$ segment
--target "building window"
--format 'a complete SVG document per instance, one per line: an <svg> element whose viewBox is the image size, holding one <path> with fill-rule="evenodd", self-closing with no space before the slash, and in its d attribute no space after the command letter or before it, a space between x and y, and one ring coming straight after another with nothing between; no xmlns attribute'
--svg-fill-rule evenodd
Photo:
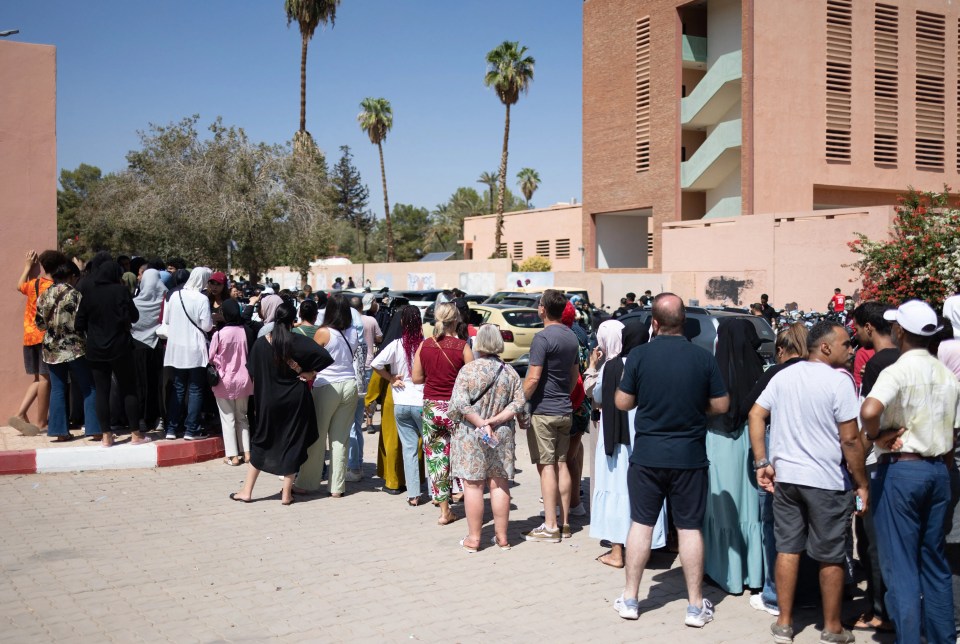
<svg viewBox="0 0 960 644"><path fill-rule="evenodd" d="M543 257L549 257L550 247L550 240L538 240L536 243L536 254Z"/></svg>
<svg viewBox="0 0 960 644"><path fill-rule="evenodd" d="M942 171L944 167L945 129L945 16L922 11L917 11L916 22L916 59L917 67L916 90L916 169Z"/></svg>
<svg viewBox="0 0 960 644"><path fill-rule="evenodd" d="M851 110L852 16L852 0L827 0L826 39L826 158L830 161L850 162L851 154L851 131L852 119Z"/></svg>
<svg viewBox="0 0 960 644"><path fill-rule="evenodd" d="M875 47L874 112L874 160L877 165L892 166L897 165L898 129L898 8L892 5L877 3L875 7L875 22L874 43Z"/></svg>
<svg viewBox="0 0 960 644"><path fill-rule="evenodd" d="M650 80L651 62L650 17L647 16L636 21L636 113L635 134L636 148L635 169L637 173L649 171L650 159Z"/></svg>
<svg viewBox="0 0 960 644"><path fill-rule="evenodd" d="M523 259L523 241L514 241L513 244L513 259Z"/></svg>
<svg viewBox="0 0 960 644"><path fill-rule="evenodd" d="M558 259L564 259L570 257L570 239L558 239L555 243L555 257Z"/></svg>

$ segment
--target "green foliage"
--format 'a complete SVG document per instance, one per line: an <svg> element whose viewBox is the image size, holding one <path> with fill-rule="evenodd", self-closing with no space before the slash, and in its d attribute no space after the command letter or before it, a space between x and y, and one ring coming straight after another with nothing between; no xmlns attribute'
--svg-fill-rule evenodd
<svg viewBox="0 0 960 644"><path fill-rule="evenodd" d="M940 193L931 192L921 193L910 188L909 194L898 198L897 214L891 235L887 240L871 241L864 234L856 233L856 239L848 244L852 251L861 257L853 266L860 274L863 285L860 298L899 304L909 298L919 298L936 307L948 297L960 290L960 209L951 208L947 189Z"/></svg>
<svg viewBox="0 0 960 644"><path fill-rule="evenodd" d="M202 139L197 131L198 115L165 126L151 125L146 132L140 132L141 148L128 153L128 170L105 176L85 197L77 210L81 224L79 248L94 250L105 248L118 252L164 257L179 256L194 264L226 268L227 242L233 239L240 248L232 254L234 263L256 278L266 268L287 264L304 271L315 256L325 254L329 240L322 234L329 219L330 190L325 161L320 152L294 155L290 147L251 142L241 128L224 126L219 118L209 128L210 136Z"/></svg>
<svg viewBox="0 0 960 644"><path fill-rule="evenodd" d="M517 42L505 41L486 54L487 71L484 80L486 86L493 87L501 101L505 105L512 105L517 102L521 93L526 93L533 80L535 61L532 56L526 56L527 48Z"/></svg>
<svg viewBox="0 0 960 644"><path fill-rule="evenodd" d="M538 188L540 184L540 177L536 170L524 167L517 174L518 185L526 200L528 209L530 206L530 201L534 193Z"/></svg>
<svg viewBox="0 0 960 644"><path fill-rule="evenodd" d="M360 106L362 111L356 116L362 130L367 133L372 144L378 145L384 141L393 124L393 118L392 107L387 99L367 97L362 100Z"/></svg>
<svg viewBox="0 0 960 644"><path fill-rule="evenodd" d="M372 232L376 219L368 209L369 189L362 181L359 171L354 165L350 146L340 146L341 156L331 173L331 180L333 196L333 213L336 218L347 223L353 232L352 239L339 241L335 246L337 254L347 254L354 262L363 261L366 257L363 240Z"/></svg>
<svg viewBox="0 0 960 644"><path fill-rule="evenodd" d="M489 197L487 207L487 212L491 213L494 212L494 200L498 182L498 176L496 172L482 172L476 183L486 185Z"/></svg>
<svg viewBox="0 0 960 644"><path fill-rule="evenodd" d="M549 259L538 255L534 255L524 260L519 266L519 272L547 272L551 270L552 265Z"/></svg>
<svg viewBox="0 0 960 644"><path fill-rule="evenodd" d="M433 250L439 250L431 233L432 218L430 212L426 208L416 207L412 205L398 203L393 206L391 214L395 249L395 261L402 262L418 261L424 254ZM379 261L386 261L386 248L385 241L386 237L385 222L381 219L377 224L377 231L373 240L376 253Z"/></svg>
<svg viewBox="0 0 960 644"><path fill-rule="evenodd" d="M79 217L79 210L84 200L88 198L89 194L102 179L102 171L97 167L82 163L76 170L62 170L60 176L60 188L57 192L57 213L58 243L61 248L69 246L72 253L85 252L86 248L81 248L79 238L82 228L82 223Z"/></svg>
<svg viewBox="0 0 960 644"><path fill-rule="evenodd" d="M285 0L285 10L288 26L293 22L297 22L302 35L309 39L313 36L316 29L321 23L325 24L329 22L332 27L335 23L336 11L341 0Z"/></svg>

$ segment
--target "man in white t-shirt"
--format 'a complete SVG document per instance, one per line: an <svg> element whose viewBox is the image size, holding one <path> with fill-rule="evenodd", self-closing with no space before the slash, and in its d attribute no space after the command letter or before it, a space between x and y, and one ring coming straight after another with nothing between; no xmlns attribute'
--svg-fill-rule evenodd
<svg viewBox="0 0 960 644"><path fill-rule="evenodd" d="M943 317L950 321L952 326L955 339L960 339L960 292L945 300L943 307Z"/></svg>
<svg viewBox="0 0 960 644"><path fill-rule="evenodd" d="M800 557L803 551L819 563L824 627L820 642L853 643L854 636L842 627L840 619L844 578L845 536L855 506L848 479L852 477L860 513L866 510L868 502L868 483L864 466L865 457L857 423L859 404L852 377L845 369L851 364L854 356L849 335L841 324L826 321L815 324L808 334L809 359L775 374L749 413L750 434L758 485L774 495L773 507L777 550L776 583L780 615L771 628L775 641L793 641L792 614ZM768 417L770 421L770 457L768 461L764 437Z"/></svg>
<svg viewBox="0 0 960 644"><path fill-rule="evenodd" d="M374 356L376 344L382 340L382 334L375 319L369 315L365 315L362 311L369 311L370 304L374 300L372 294L365 294L362 299L358 297L351 297L351 305L354 309L353 316L355 326L366 347L366 355L364 377L361 394L357 402L354 420L350 435L348 455L348 470L345 477L348 482L356 482L362 480L364 415L366 390L372 373L371 366Z"/></svg>

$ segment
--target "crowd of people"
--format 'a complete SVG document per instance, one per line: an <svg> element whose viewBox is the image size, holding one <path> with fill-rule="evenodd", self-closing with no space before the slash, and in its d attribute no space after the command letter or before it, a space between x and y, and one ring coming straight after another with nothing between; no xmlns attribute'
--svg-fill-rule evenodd
<svg viewBox="0 0 960 644"><path fill-rule="evenodd" d="M11 424L25 434L44 431L56 441L71 440L70 423L82 424L85 435L110 448L119 425L129 430L133 445L149 441L148 430L161 429L166 439L198 440L219 423L228 465L248 464L244 486L229 499L249 504L261 471L280 477L283 506L321 491L340 499L362 475L363 437L378 403L382 411L377 466L385 491L419 507L425 487L442 527L460 519L453 506L462 502L467 532L458 543L467 554L480 552L486 490L495 522L490 547L511 549L508 526L519 431L524 431L531 462L538 471L543 508L541 524L521 534L527 542L560 543L571 535L571 517L589 515L590 536L609 545L597 561L624 570L624 588L613 607L623 619L639 619L639 581L654 548L677 548L688 593L683 623L700 629L715 618L715 607L702 591L704 576L728 593L751 591L750 605L777 617L769 633L775 643L793 642L793 608L817 596L823 611L821 642L854 642L850 627L895 631L898 642L955 642L960 564L960 477L954 455L960 419L960 331L925 302L862 303L852 312L853 333L836 321L789 325L776 335L776 366L763 363L756 326L742 316L720 319L714 353L686 339L684 302L672 293L628 295L616 317L600 324L593 336L578 323L574 305L559 290L545 289L536 306L544 327L533 338L525 376L503 361L504 339L495 325L471 326L466 300L437 303L429 338L417 306L401 306L384 317L372 293L277 293L271 287L245 301L224 273L181 262L97 255L83 266L58 252L29 253L17 288L25 295L24 366L33 379ZM868 610L857 618L843 617L843 599L854 578L853 542L866 580ZM596 445L588 502L581 500L585 434L593 431ZM960 294L944 303L946 317L960 312ZM650 305L650 318L628 313Z"/></svg>

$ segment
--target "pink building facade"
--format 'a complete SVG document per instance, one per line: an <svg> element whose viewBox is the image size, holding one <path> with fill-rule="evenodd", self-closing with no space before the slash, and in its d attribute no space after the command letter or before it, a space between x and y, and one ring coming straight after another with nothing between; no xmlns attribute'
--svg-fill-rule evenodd
<svg viewBox="0 0 960 644"><path fill-rule="evenodd" d="M38 252L56 247L56 202L57 180L56 151L56 49L49 46L0 41L0 86L3 92L0 109L0 189L3 224L3 252L0 256L0 275L4 281L7 296L0 299L0 315L3 331L0 335L0 353L6 357L0 364L0 410L0 419L15 414L30 378L25 376L21 357L25 298L14 290L27 250L34 249Z"/></svg>

